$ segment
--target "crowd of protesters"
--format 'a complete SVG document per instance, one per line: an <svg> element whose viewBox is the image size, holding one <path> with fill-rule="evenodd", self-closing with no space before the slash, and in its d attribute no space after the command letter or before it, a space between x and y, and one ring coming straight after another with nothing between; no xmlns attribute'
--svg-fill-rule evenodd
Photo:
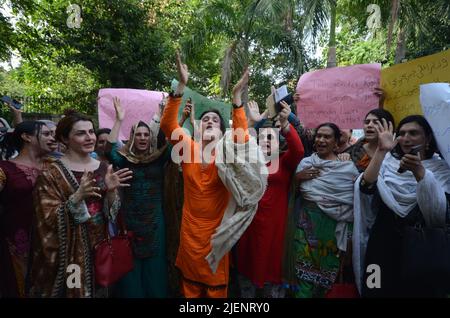
<svg viewBox="0 0 450 318"><path fill-rule="evenodd" d="M445 233L421 243L447 247L446 228L450 219L450 168L441 155L429 123L422 115L406 116L399 123L381 106L368 112L363 123L364 137L352 141L352 130L340 129L334 122L325 122L312 129L305 129L290 105L281 101L279 113L269 118L267 110L261 114L256 102L243 103L242 95L250 76L246 69L232 91L232 130L227 130L222 112L210 108L195 118L195 104L190 100L183 105L183 93L189 78L188 68L177 54L178 86L161 104L153 118L144 118L132 126L127 140L119 140L121 125L127 115L118 98L114 98L115 121L113 127L96 129L90 117L68 110L57 124L49 120L23 121L19 110L9 105L14 118L12 125L0 117L1 140L0 185L0 297L125 297L134 298L201 297L224 298L230 297L307 298L340 297L444 297L450 293L450 260L447 255L441 255L443 271L432 273L432 259L423 259L419 252L406 263L411 229L418 228L425 233ZM112 285L102 287L96 280L95 248L98 243L119 233L122 227L130 232L133 268ZM68 286L70 264L79 265L79 285L75 288ZM188 117L195 131L192 135L182 127ZM369 269L374 263L380 270L380 276L373 278ZM256 127L256 135L249 131Z"/></svg>

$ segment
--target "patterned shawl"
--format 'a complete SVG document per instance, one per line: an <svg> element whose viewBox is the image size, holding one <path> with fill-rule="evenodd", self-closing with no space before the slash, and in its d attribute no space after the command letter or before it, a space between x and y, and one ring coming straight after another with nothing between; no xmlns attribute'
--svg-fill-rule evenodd
<svg viewBox="0 0 450 318"><path fill-rule="evenodd" d="M95 291L93 271L92 249L94 244L104 238L104 224L77 223L73 214L73 210L68 199L79 185L72 172L59 160L48 165L46 170L38 177L33 194L36 210L33 224L31 263L29 273L29 297L68 297L73 298L94 297ZM72 272L68 271L69 264L77 264L80 269L80 288L68 288L67 281ZM111 218L116 216L120 203L112 205L111 211L106 211L107 204L103 204L103 213L111 213ZM106 172L106 164L103 164L102 171Z"/></svg>

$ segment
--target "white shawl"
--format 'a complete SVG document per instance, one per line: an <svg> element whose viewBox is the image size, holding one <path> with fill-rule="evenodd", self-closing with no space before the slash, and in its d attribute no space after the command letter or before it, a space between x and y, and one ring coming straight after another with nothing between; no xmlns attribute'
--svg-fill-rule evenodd
<svg viewBox="0 0 450 318"><path fill-rule="evenodd" d="M264 160L264 156L255 139L249 135L249 142L242 144L233 143L231 131L227 131L223 138L218 143L215 149L216 153L215 164L218 169L218 173L220 178L227 189L231 194L229 202L224 214L221 224L211 238L211 245L212 249L206 258L213 273L215 273L218 265L223 256L229 251L239 239L250 224L257 210L259 200L262 198L267 186L268 171Z"/></svg>
<svg viewBox="0 0 450 318"><path fill-rule="evenodd" d="M385 158L380 169L377 181L377 188L381 198L386 205L395 213L401 217L406 217L413 208L418 204L425 220L427 226L444 226L447 208L447 201L444 193L450 193L450 169L445 161L435 155L430 159L421 161L426 171L424 178L418 183L410 170L403 173L397 173L400 163L401 162L388 153ZM377 213L377 207L372 207L372 196L364 194L360 192L359 183L362 177L362 173L355 184L354 199L355 197L354 208L353 253L353 264L356 281L359 290L361 291L361 287L364 268L364 261L370 230L375 221Z"/></svg>
<svg viewBox="0 0 450 318"><path fill-rule="evenodd" d="M326 160L321 160L315 152L312 156L303 159L299 165L297 172L309 167L314 167L320 169L320 176L313 179L301 182L300 189L302 196L306 200L315 202L324 213L333 219L337 221L335 233L338 248L343 251L346 251L347 245L348 223L353 221L353 184L359 173L357 169L352 161Z"/></svg>

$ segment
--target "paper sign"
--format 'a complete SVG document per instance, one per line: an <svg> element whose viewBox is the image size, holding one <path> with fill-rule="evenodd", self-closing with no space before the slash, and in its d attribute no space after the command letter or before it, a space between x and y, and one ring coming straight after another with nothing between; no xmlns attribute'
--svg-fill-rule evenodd
<svg viewBox="0 0 450 318"><path fill-rule="evenodd" d="M300 98L297 102L297 112L302 123L308 128L315 128L320 124L326 122L333 122L343 129L351 129L362 128L365 115L371 110L379 107L379 99L374 93L374 88L379 87L380 74L381 64L362 64L345 67L337 67L315 71L303 74L299 80L296 91L300 94Z"/></svg>
<svg viewBox="0 0 450 318"><path fill-rule="evenodd" d="M288 94L287 86L285 85L284 85L277 89L276 88L275 95L275 101L276 103L280 102L283 98L287 96Z"/></svg>
<svg viewBox="0 0 450 318"><path fill-rule="evenodd" d="M450 82L450 49L449 50L436 54L412 60L412 61L392 66L381 71L381 86L384 90L386 95L385 97L384 108L390 111L394 117L396 123L408 115L417 114L423 114L420 104L419 97L419 84L442 82Z"/></svg>
<svg viewBox="0 0 450 318"><path fill-rule="evenodd" d="M275 108L275 102L273 94L270 94L266 99L266 109L268 110L268 114L269 118L273 118L277 114Z"/></svg>
<svg viewBox="0 0 450 318"><path fill-rule="evenodd" d="M183 95L182 106L179 111L179 117L181 117L186 101L191 97L194 104L195 110L195 119L198 120L201 114L205 111L212 109L217 109L221 114L225 122L225 127L229 128L230 114L232 108L231 104L228 104L223 102L210 99L186 87ZM192 133L193 131L188 119L183 126L186 128ZM173 79L171 85L172 89L175 91L178 84L177 80Z"/></svg>
<svg viewBox="0 0 450 318"><path fill-rule="evenodd" d="M113 103L113 97L117 97L120 99L122 108L125 110L125 118L122 123L119 135L119 140L128 140L132 126L140 121L148 122L149 124L154 114L158 110L159 104L163 98L163 93L165 97L168 94L160 92L134 89L100 89L98 95L98 105L99 127L102 128L112 128L114 124L116 115Z"/></svg>
<svg viewBox="0 0 450 318"><path fill-rule="evenodd" d="M433 83L431 84L420 85L420 101L424 115L431 127L441 153L450 167L450 83Z"/></svg>

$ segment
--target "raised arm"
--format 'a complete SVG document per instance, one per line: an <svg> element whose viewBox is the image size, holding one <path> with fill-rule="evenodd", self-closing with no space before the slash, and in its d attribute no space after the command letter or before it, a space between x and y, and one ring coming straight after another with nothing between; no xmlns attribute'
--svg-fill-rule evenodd
<svg viewBox="0 0 450 318"><path fill-rule="evenodd" d="M114 97L113 100L116 116L115 122L111 131L107 138L108 145L105 153L110 162L116 167L123 167L126 163L126 159L118 153L120 149L118 142L119 134L122 122L125 116L125 111L122 109L120 101L117 97Z"/></svg>
<svg viewBox="0 0 450 318"><path fill-rule="evenodd" d="M177 120L178 116L178 111L182 101L182 96L188 80L188 69L186 65L182 63L180 56L178 51L176 57L177 66L179 79L177 88L174 94L170 94L161 119L160 127L164 133L171 143L175 145L179 142L184 140L190 142L192 141L191 137L182 129Z"/></svg>
<svg viewBox="0 0 450 318"><path fill-rule="evenodd" d="M113 101L116 116L114 125L109 135L108 136L107 141L111 143L116 143L118 140L118 138L122 122L124 120L125 116L125 112L122 108L121 106L120 99L114 96Z"/></svg>
<svg viewBox="0 0 450 318"><path fill-rule="evenodd" d="M383 118L382 120L382 124L378 124L375 126L378 133L378 146L368 166L363 175L362 181L366 183L371 184L376 183L378 176L379 172L383 161L387 153L395 147L397 140L394 140L393 129L393 125L390 121L388 125L388 122Z"/></svg>
<svg viewBox="0 0 450 318"><path fill-rule="evenodd" d="M232 91L233 115L232 114L233 126L233 140L237 143L244 143L248 141L249 137L247 120L241 98L243 88L248 84L249 76L249 71L247 68L238 82L234 87Z"/></svg>
<svg viewBox="0 0 450 318"><path fill-rule="evenodd" d="M248 109L248 125L252 127L253 127L259 122L262 120L267 118L268 110L266 109L261 115L260 113L258 104L254 101L249 101L247 105Z"/></svg>
<svg viewBox="0 0 450 318"><path fill-rule="evenodd" d="M190 102L188 100L185 105L183 110L182 115L179 121L179 126L181 126L182 127L187 119L187 118L191 117L191 108L192 106Z"/></svg>
<svg viewBox="0 0 450 318"><path fill-rule="evenodd" d="M289 122L289 117L291 113L291 110L289 105L283 101L281 103L282 109L279 115L279 118L281 126L281 133L286 139L288 145L288 149L285 158L287 164L294 169L295 169L304 155L304 148L299 136L294 128Z"/></svg>
<svg viewBox="0 0 450 318"><path fill-rule="evenodd" d="M22 111L22 110L16 108L11 104L13 103L8 103L8 106L12 115L13 118L12 125L15 127L22 122L23 122Z"/></svg>

